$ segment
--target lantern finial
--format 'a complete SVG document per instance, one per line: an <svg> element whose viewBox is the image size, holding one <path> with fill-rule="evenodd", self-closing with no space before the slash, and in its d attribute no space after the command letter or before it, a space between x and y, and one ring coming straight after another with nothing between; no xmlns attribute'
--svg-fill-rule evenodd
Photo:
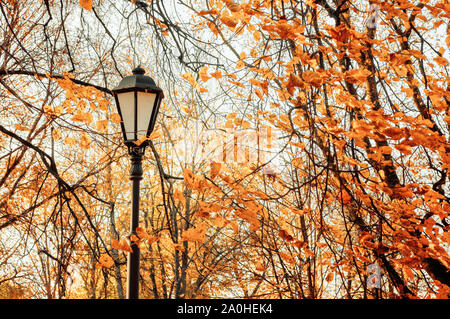
<svg viewBox="0 0 450 319"><path fill-rule="evenodd" d="M141 75L145 74L145 70L138 65L135 69L132 70L132 73L135 75L139 75L137 74Z"/></svg>

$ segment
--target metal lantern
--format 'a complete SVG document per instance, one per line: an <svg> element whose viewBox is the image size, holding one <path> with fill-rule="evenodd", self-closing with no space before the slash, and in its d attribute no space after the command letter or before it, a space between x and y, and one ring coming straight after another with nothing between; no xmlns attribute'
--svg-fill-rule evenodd
<svg viewBox="0 0 450 319"><path fill-rule="evenodd" d="M133 75L123 78L117 87L112 91L116 101L118 112L121 118L121 126L125 142L125 144L129 145L138 140L141 135L149 136L152 132L154 127L162 98L164 97L162 89L157 86L152 78L144 75L145 71L142 67L137 67L132 71Z"/></svg>

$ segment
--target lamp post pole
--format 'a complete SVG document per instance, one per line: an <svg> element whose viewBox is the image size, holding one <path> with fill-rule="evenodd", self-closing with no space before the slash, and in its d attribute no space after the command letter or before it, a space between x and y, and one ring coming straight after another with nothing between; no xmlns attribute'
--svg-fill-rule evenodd
<svg viewBox="0 0 450 319"><path fill-rule="evenodd" d="M142 180L143 171L142 166L142 159L144 151L144 147L130 147L129 151L131 158L130 179L132 182L132 210L130 226L130 240L132 252L129 251L127 267L128 272L127 285L127 299L139 299L139 265L140 251L137 241L136 243L137 235L136 229L139 225L139 202L140 196L139 192L140 188L140 180Z"/></svg>
<svg viewBox="0 0 450 319"><path fill-rule="evenodd" d="M121 120L121 127L125 144L128 148L128 152L131 158L130 179L132 182L132 206L129 241L130 240L131 251L128 255L127 268L127 299L139 299L139 263L140 253L138 240L138 236L136 230L139 224L139 193L140 183L143 173L142 164L142 160L147 144L146 140L138 146L135 142L139 140L139 135L150 136L154 127L158 113L161 101L164 96L163 91L156 85L154 80L150 77L144 75L146 71L139 66L132 71L133 75L123 78L115 89L112 90Z"/></svg>

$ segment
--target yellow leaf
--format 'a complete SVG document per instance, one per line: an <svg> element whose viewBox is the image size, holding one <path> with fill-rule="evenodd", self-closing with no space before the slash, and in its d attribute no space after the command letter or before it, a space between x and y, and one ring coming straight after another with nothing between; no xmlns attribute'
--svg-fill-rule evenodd
<svg viewBox="0 0 450 319"><path fill-rule="evenodd" d="M158 138L162 136L161 135L160 131L153 131L148 138L148 140L153 140Z"/></svg>
<svg viewBox="0 0 450 319"><path fill-rule="evenodd" d="M296 157L298 158L294 158L291 162L294 167L298 169L301 169L302 167L303 161L302 157Z"/></svg>
<svg viewBox="0 0 450 319"><path fill-rule="evenodd" d="M230 128L230 129L234 128L234 124L232 123L235 123L231 120L227 120L229 121L226 121L225 126L224 124L225 128Z"/></svg>
<svg viewBox="0 0 450 319"><path fill-rule="evenodd" d="M160 238L161 237L152 236L148 236L147 239L147 243L150 244L151 244L159 240Z"/></svg>
<svg viewBox="0 0 450 319"><path fill-rule="evenodd" d="M108 122L107 120L101 120L96 123L96 129L101 132L105 132L107 130Z"/></svg>
<svg viewBox="0 0 450 319"><path fill-rule="evenodd" d="M249 129L250 129L251 125L251 123L247 121L243 120L241 124L242 128L246 130Z"/></svg>
<svg viewBox="0 0 450 319"><path fill-rule="evenodd" d="M238 69L242 69L245 65L244 61L240 60L239 60L236 65L237 70Z"/></svg>
<svg viewBox="0 0 450 319"><path fill-rule="evenodd" d="M111 115L111 121L114 123L119 123L121 122L121 118L119 114L117 113L115 113Z"/></svg>
<svg viewBox="0 0 450 319"><path fill-rule="evenodd" d="M111 103L109 101L103 99L99 101L98 100L98 105L100 109L100 110L105 111L107 110L107 106Z"/></svg>
<svg viewBox="0 0 450 319"><path fill-rule="evenodd" d="M181 77L188 81L193 87L197 87L198 85L194 77L191 73L185 73L181 75Z"/></svg>
<svg viewBox="0 0 450 319"><path fill-rule="evenodd" d="M61 140L61 132L57 129L53 129L52 132L52 136L55 141L59 140L60 138Z"/></svg>
<svg viewBox="0 0 450 319"><path fill-rule="evenodd" d="M76 142L73 138L69 137L67 137L64 139L64 143L70 145L68 146L73 146Z"/></svg>
<svg viewBox="0 0 450 319"><path fill-rule="evenodd" d="M205 223L201 223L194 228L191 228L187 230L186 230L182 233L181 237L183 241L195 241L204 242L206 237L205 238L206 234L207 226Z"/></svg>
<svg viewBox="0 0 450 319"><path fill-rule="evenodd" d="M83 122L87 124L89 124L91 123L93 119L93 115L91 113L85 112L84 112L79 109L76 114L72 117L72 120L75 121Z"/></svg>
<svg viewBox="0 0 450 319"><path fill-rule="evenodd" d="M81 148L85 149L89 149L90 147L91 141L89 136L85 133L81 136L80 143Z"/></svg>

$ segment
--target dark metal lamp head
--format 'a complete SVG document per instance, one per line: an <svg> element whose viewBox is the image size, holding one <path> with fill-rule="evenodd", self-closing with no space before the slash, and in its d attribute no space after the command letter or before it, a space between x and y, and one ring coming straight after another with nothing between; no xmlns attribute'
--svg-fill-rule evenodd
<svg viewBox="0 0 450 319"><path fill-rule="evenodd" d="M159 110L160 104L164 96L162 89L157 86L154 80L150 77L145 75L145 70L139 66L132 71L133 75L123 78L117 87L112 90L116 103L118 112L121 118L121 127L125 143L129 147L138 146L134 143L138 140L140 136L144 135L148 137L152 133ZM143 148L147 145L147 140L139 146Z"/></svg>

